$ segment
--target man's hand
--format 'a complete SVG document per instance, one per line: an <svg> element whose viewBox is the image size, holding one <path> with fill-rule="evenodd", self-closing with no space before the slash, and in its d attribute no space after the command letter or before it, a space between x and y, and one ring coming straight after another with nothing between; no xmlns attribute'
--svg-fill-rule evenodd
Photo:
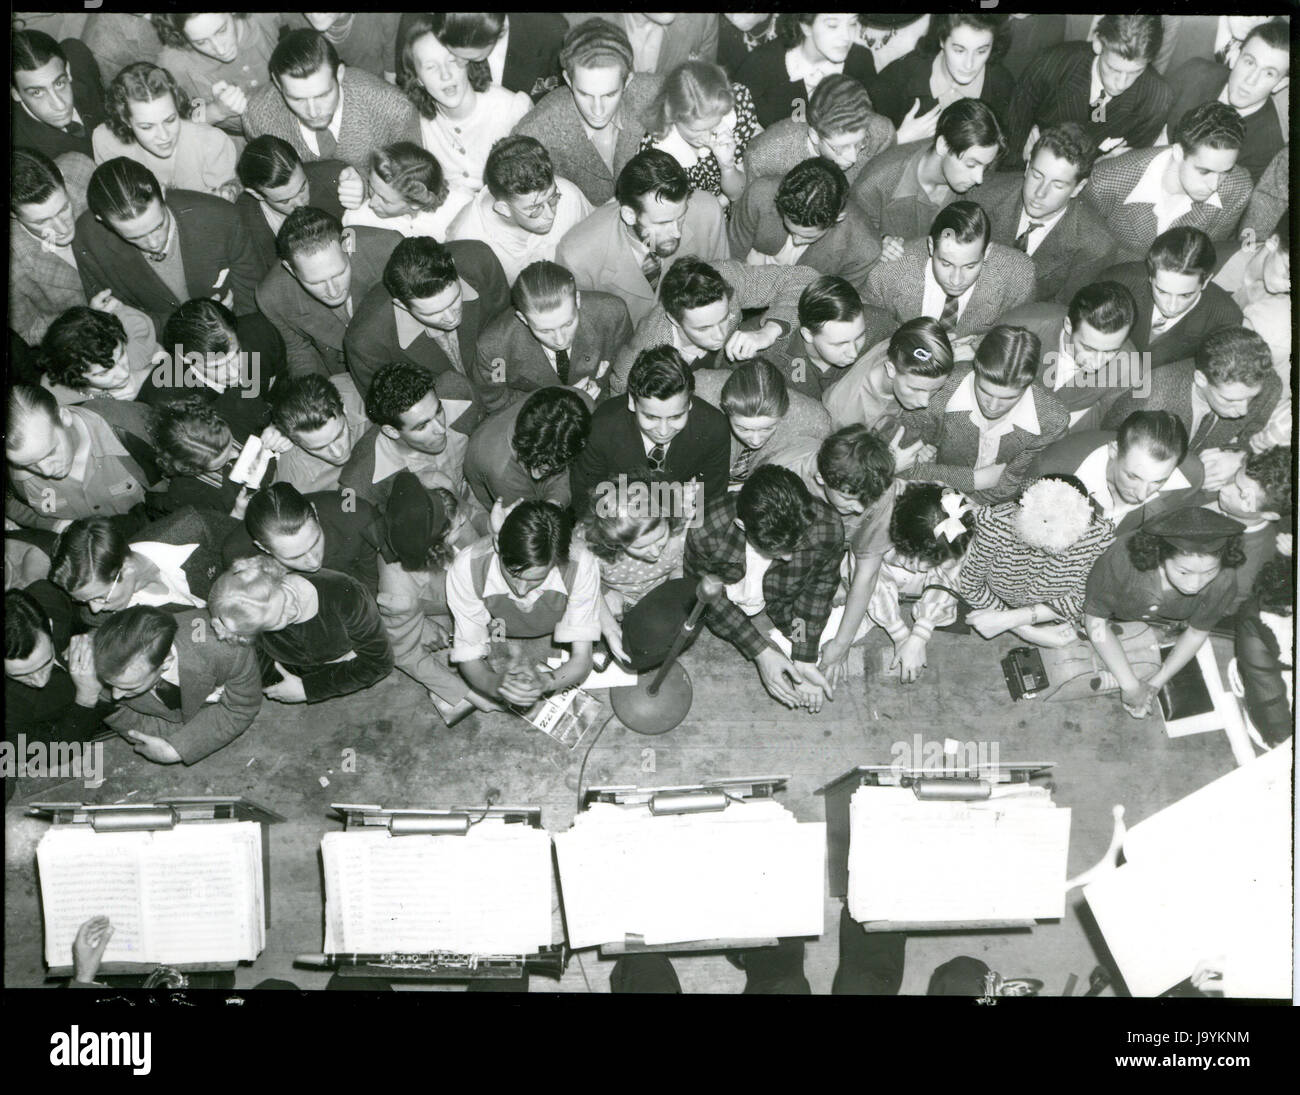
<svg viewBox="0 0 1300 1095"><path fill-rule="evenodd" d="M1145 719L1149 715L1152 702L1156 696L1156 690L1147 682L1139 681L1133 689L1121 688L1121 701L1128 714L1137 719Z"/></svg>
<svg viewBox="0 0 1300 1095"><path fill-rule="evenodd" d="M211 299L216 301L228 309L233 309L234 301L233 289L230 289L222 296L217 293L212 294Z"/></svg>
<svg viewBox="0 0 1300 1095"><path fill-rule="evenodd" d="M765 689L779 702L790 708L801 706L802 697L796 689L800 679L793 663L779 650L774 647L766 647L755 660L755 664Z"/></svg>
<svg viewBox="0 0 1300 1095"><path fill-rule="evenodd" d="M896 649L890 669L898 668L900 673L900 681L905 684L914 682L919 678L921 671L926 665L926 641L910 633Z"/></svg>
<svg viewBox="0 0 1300 1095"><path fill-rule="evenodd" d="M983 608L974 610L965 617L965 623L976 630L984 639L991 639L1007 630L1008 622L1008 614L1005 610L993 608Z"/></svg>
<svg viewBox="0 0 1300 1095"><path fill-rule="evenodd" d="M97 704L101 691L101 685L97 677L94 662L92 636L88 634L72 636L69 644L67 657L69 674L74 684L76 704L83 707L93 707Z"/></svg>
<svg viewBox="0 0 1300 1095"><path fill-rule="evenodd" d="M1025 163L1029 163L1032 158L1032 151L1040 136L1040 128L1035 124L1031 129L1022 150L1022 159Z"/></svg>
<svg viewBox="0 0 1300 1095"><path fill-rule="evenodd" d="M614 628L601 634L614 660L625 665L629 662L626 652L621 640L621 634L618 628Z"/></svg>
<svg viewBox="0 0 1300 1095"><path fill-rule="evenodd" d="M98 972L107 945L114 933L114 929L108 917L103 914L91 918L82 923L77 932L73 942L74 980L83 983L93 982Z"/></svg>
<svg viewBox="0 0 1300 1095"><path fill-rule="evenodd" d="M905 240L901 236L883 236L882 241L882 247L879 261L889 262L898 260L903 256Z"/></svg>
<svg viewBox="0 0 1300 1095"><path fill-rule="evenodd" d="M905 431L905 426L900 426L890 443L890 450L894 458L895 472L899 473L909 470L915 466L932 460L937 450L919 439L904 448L902 441Z"/></svg>
<svg viewBox="0 0 1300 1095"><path fill-rule="evenodd" d="M283 679L276 683L263 688L264 697L283 703L299 703L306 702L305 687L301 678L293 674L286 669L280 663L276 662L276 667L282 675Z"/></svg>
<svg viewBox="0 0 1300 1095"><path fill-rule="evenodd" d="M426 617L424 634L428 640L422 645L424 649L431 653L440 650L445 649L451 645L452 637L445 627Z"/></svg>
<svg viewBox="0 0 1300 1095"><path fill-rule="evenodd" d="M1204 468L1204 476L1203 489L1210 492L1216 492L1233 479L1244 464L1246 457L1246 453L1213 448L1204 450L1199 455Z"/></svg>
<svg viewBox="0 0 1300 1095"><path fill-rule="evenodd" d="M277 456L289 451L293 446L293 442L274 425L268 425L260 434L259 439L262 446Z"/></svg>
<svg viewBox="0 0 1300 1095"><path fill-rule="evenodd" d="M825 678L833 688L848 678L847 660L851 644L842 641L837 637L822 644L820 652L820 665Z"/></svg>
<svg viewBox="0 0 1300 1095"><path fill-rule="evenodd" d="M246 112L248 104L247 96L239 86L223 81L217 81L212 86L212 91L215 98L226 110L235 115L242 115Z"/></svg>
<svg viewBox="0 0 1300 1095"><path fill-rule="evenodd" d="M355 168L350 165L340 171L338 182L338 196L340 204L346 209L357 209L363 204L366 198L366 182Z"/></svg>
<svg viewBox="0 0 1300 1095"><path fill-rule="evenodd" d="M127 736L135 743L133 747L138 754L155 763L162 764L170 764L179 763L182 758L176 750L166 739L132 730L127 732Z"/></svg>
<svg viewBox="0 0 1300 1095"><path fill-rule="evenodd" d="M927 113L920 114L920 102L917 98L897 128L897 143L901 145L921 140L928 140L934 136L940 111L938 104Z"/></svg>
<svg viewBox="0 0 1300 1095"><path fill-rule="evenodd" d="M995 487L999 481L1006 467L1005 463L988 465L983 468L975 469L973 473L973 482L975 490L989 490Z"/></svg>
<svg viewBox="0 0 1300 1095"><path fill-rule="evenodd" d="M833 700L834 687L814 664L805 662L791 662L798 680L796 689L800 697L800 705L813 713L818 713L821 709L824 700Z"/></svg>
<svg viewBox="0 0 1300 1095"><path fill-rule="evenodd" d="M544 681L537 671L522 665L507 670L499 687L499 695L506 701L519 707L529 708L542 696L544 689Z"/></svg>
<svg viewBox="0 0 1300 1095"><path fill-rule="evenodd" d="M725 585L721 578L707 574L701 577L697 586L697 595L700 600L710 604L714 602L724 591Z"/></svg>
<svg viewBox="0 0 1300 1095"><path fill-rule="evenodd" d="M111 289L106 288L93 296L89 302L89 307L94 310L109 314L115 314L122 307L121 302L116 299Z"/></svg>
<svg viewBox="0 0 1300 1095"><path fill-rule="evenodd" d="M769 321L758 331L748 331L736 330L727 340L724 347L727 358L734 361L750 359L776 342L781 333L780 325Z"/></svg>

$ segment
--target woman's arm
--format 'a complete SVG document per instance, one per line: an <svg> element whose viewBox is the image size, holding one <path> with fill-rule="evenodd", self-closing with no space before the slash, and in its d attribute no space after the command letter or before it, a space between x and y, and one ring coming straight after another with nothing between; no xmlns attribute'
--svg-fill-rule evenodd
<svg viewBox="0 0 1300 1095"><path fill-rule="evenodd" d="M1159 669L1145 682L1149 687L1158 691L1177 673L1192 660L1208 637L1209 632L1188 627L1179 637Z"/></svg>
<svg viewBox="0 0 1300 1095"><path fill-rule="evenodd" d="M388 676L394 665L393 652L375 601L362 586L350 579L346 588L335 595L341 599L334 604L327 604L322 596L321 614L327 621L330 614L334 617L331 627L345 631L349 647L356 657L306 670L302 675L305 697L309 703L355 692L371 686Z"/></svg>
<svg viewBox="0 0 1300 1095"><path fill-rule="evenodd" d="M1144 717L1146 708L1154 694L1136 676L1118 638L1111 630L1109 620L1088 614L1085 618L1085 625L1088 637L1101 660L1115 677L1121 689L1121 697L1126 706L1142 710Z"/></svg>

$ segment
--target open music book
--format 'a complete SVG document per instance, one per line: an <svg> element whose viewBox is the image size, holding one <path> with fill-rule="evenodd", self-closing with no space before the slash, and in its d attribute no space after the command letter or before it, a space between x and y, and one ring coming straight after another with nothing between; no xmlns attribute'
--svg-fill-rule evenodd
<svg viewBox="0 0 1300 1095"><path fill-rule="evenodd" d="M731 802L723 812L654 817L643 807L596 803L576 817L573 827L555 838L569 944L573 949L625 941L626 935L640 935L649 946L713 939L740 939L819 935L824 926L825 823L801 823L776 801L765 799Z"/></svg>
<svg viewBox="0 0 1300 1095"><path fill-rule="evenodd" d="M473 826L465 836L389 835L386 830L326 833L322 841L326 895L325 951L329 953L450 952L465 954L530 954L551 943L552 925L551 851L549 833L526 825L490 822Z"/></svg>
<svg viewBox="0 0 1300 1095"><path fill-rule="evenodd" d="M166 831L98 833L85 826L52 827L41 839L37 852L45 931L45 960L52 969L72 965L72 944L79 926L90 917L107 914L114 930L103 956L103 964L221 964L255 960L265 946L265 903L261 826L255 821L181 825Z"/></svg>
<svg viewBox="0 0 1300 1095"><path fill-rule="evenodd" d="M848 910L858 921L943 922L1007 921L1060 918L1063 914L1071 810L1055 806L1046 788L1021 787L1015 793L975 802L919 801L908 788L863 786L854 793L850 805L850 822Z"/></svg>

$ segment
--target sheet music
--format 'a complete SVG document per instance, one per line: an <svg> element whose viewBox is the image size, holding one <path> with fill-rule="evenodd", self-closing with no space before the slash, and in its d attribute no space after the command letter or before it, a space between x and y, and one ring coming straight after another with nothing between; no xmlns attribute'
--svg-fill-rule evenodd
<svg viewBox="0 0 1300 1095"><path fill-rule="evenodd" d="M108 915L114 931L103 955L103 962L146 962L140 890L139 850L148 842L148 833L116 833L96 834L87 827L52 828L43 835L36 850L45 932L45 961L49 967L72 965L72 944L82 922L95 916Z"/></svg>
<svg viewBox="0 0 1300 1095"><path fill-rule="evenodd" d="M1290 872L1291 841L1291 748L1289 743L1226 775L1132 828L1124 845L1127 863L1085 887L1084 894L1129 990L1136 996L1158 996L1190 975L1198 962L1220 958L1224 976L1222 986L1226 996L1284 998L1291 996L1292 949Z"/></svg>
<svg viewBox="0 0 1300 1095"><path fill-rule="evenodd" d="M715 938L759 938L777 935L817 935L823 931L823 883L825 863L825 827L823 823L801 824L775 800L734 803L720 813L652 817L646 808L597 803L578 816L572 829L555 837L569 945L576 948L623 941L628 934L641 935L648 946Z"/></svg>
<svg viewBox="0 0 1300 1095"><path fill-rule="evenodd" d="M322 841L326 883L326 952L354 953L450 951L475 954L527 954L551 943L551 863L549 834L527 826L489 823L471 828L466 836L391 836L386 832L327 833Z"/></svg>
<svg viewBox="0 0 1300 1095"><path fill-rule="evenodd" d="M1053 919L1063 916L1070 810L1051 806L1042 800L1009 798L980 803L917 800L910 788L861 787L850 802L849 911L856 920L955 921Z"/></svg>

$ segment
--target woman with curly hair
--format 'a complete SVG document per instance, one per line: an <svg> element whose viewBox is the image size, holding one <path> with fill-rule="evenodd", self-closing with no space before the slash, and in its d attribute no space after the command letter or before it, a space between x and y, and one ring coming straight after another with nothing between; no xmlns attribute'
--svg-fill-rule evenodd
<svg viewBox="0 0 1300 1095"><path fill-rule="evenodd" d="M107 120L95 129L91 139L97 165L117 157L127 157L150 169L164 190L179 188L214 194L232 201L242 190L236 174L237 153L233 140L216 127L190 120L190 104L170 72L145 61L129 65L116 76L105 93Z"/></svg>
<svg viewBox="0 0 1300 1095"><path fill-rule="evenodd" d="M731 202L738 200L745 189L744 149L761 131L750 90L742 84L731 82L722 67L703 61L687 61L668 73L647 117L647 131L640 150L655 148L670 153L684 168L692 189L714 194L729 211Z"/></svg>
<svg viewBox="0 0 1300 1095"><path fill-rule="evenodd" d="M578 534L599 563L601 583L600 618L602 634L615 657L622 662L627 660L622 644L621 620L626 610L664 582L682 577L686 531L684 519L667 515L661 507L650 505L651 493L647 484L643 493L635 484L629 483L629 490L614 492L597 492L590 511L578 530Z"/></svg>
<svg viewBox="0 0 1300 1095"><path fill-rule="evenodd" d="M959 592L973 610L964 621L987 639L1009 631L1026 641L1045 647L1063 647L1075 641L1082 625L1086 582L1095 562L1115 540L1115 525L1096 514L1083 484L1072 475L1042 477L1025 488L1018 500L991 506L977 513L975 538L962 570Z"/></svg>
<svg viewBox="0 0 1300 1095"><path fill-rule="evenodd" d="M1137 532L1116 542L1099 559L1088 578L1084 609L1087 634L1099 658L1117 681L1124 706L1134 718L1145 718L1159 690L1195 657L1211 630L1229 612L1238 592L1234 569L1244 561L1240 537L1242 524L1205 508L1185 507L1150 520ZM1146 680L1139 679L1110 623L1141 620L1184 628L1158 670Z"/></svg>
<svg viewBox="0 0 1300 1095"><path fill-rule="evenodd" d="M441 242L445 240L450 222L456 211L449 199L449 189L443 170L436 157L418 144L405 140L394 142L372 152L364 192L367 197L350 199L342 203L348 206L342 220L344 226L362 226L396 231L407 237L426 236Z"/></svg>
<svg viewBox="0 0 1300 1095"><path fill-rule="evenodd" d="M163 46L158 63L173 74L187 99L199 102L203 120L234 136L243 135L242 117L255 93L270 85L268 63L277 43L282 21L279 12L228 13L159 13L152 21Z"/></svg>
<svg viewBox="0 0 1300 1095"><path fill-rule="evenodd" d="M233 436L229 424L200 396L159 407L155 426L156 456L159 467L168 478L168 486L157 506L163 512L172 512L186 505L230 515L242 521L252 490L230 478L244 448ZM262 477L268 482L274 478L273 460Z"/></svg>
<svg viewBox="0 0 1300 1095"><path fill-rule="evenodd" d="M448 221L484 188L484 168L493 143L510 134L516 124L533 108L527 93L511 91L493 82L487 62L470 62L452 52L446 43L448 28L463 16L440 13L421 13L409 21L400 48L399 85L417 108L411 130L405 135L433 154L441 165L450 189Z"/></svg>
<svg viewBox="0 0 1300 1095"><path fill-rule="evenodd" d="M393 653L374 599L366 588L348 575L322 569L310 574L292 573L268 555L239 558L213 583L207 604L214 628L221 640L256 646L266 697L286 703L312 703L366 689L388 676L394 666Z"/></svg>
<svg viewBox="0 0 1300 1095"><path fill-rule="evenodd" d="M72 405L95 399L135 400L149 374L153 355L158 349L151 322L141 312L124 307L110 314L78 304L66 310L52 322L40 344L37 361L42 373L42 385L50 390L61 405Z"/></svg>

